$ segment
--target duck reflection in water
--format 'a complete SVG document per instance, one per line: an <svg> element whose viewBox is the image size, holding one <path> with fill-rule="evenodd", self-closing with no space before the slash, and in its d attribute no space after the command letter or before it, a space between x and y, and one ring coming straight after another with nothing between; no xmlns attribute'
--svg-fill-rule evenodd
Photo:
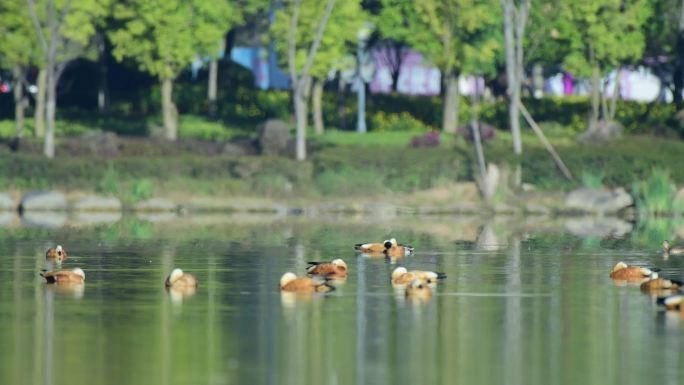
<svg viewBox="0 0 684 385"><path fill-rule="evenodd" d="M58 283L51 285L46 285L46 290L57 294L61 296L70 297L74 299L79 299L83 298L85 289L85 284L81 282L82 283Z"/></svg>
<svg viewBox="0 0 684 385"><path fill-rule="evenodd" d="M408 301L412 303L427 303L432 297L432 290L430 286L426 283L419 279L415 279L405 288L405 296Z"/></svg>
<svg viewBox="0 0 684 385"><path fill-rule="evenodd" d="M198 281L194 275L184 272L179 268L174 268L165 281L165 287L173 304L181 304L184 300L193 296L197 291L198 285Z"/></svg>

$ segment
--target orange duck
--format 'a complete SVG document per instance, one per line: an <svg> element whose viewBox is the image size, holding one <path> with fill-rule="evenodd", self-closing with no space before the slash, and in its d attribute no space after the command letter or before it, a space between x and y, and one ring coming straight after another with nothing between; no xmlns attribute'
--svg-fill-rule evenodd
<svg viewBox="0 0 684 385"><path fill-rule="evenodd" d="M180 268L174 268L165 281L165 286L168 288L175 288L179 289L184 288L195 288L198 286L198 282L195 276L191 274L183 272Z"/></svg>
<svg viewBox="0 0 684 385"><path fill-rule="evenodd" d="M46 280L47 283L53 284L54 283L59 284L66 283L64 284L72 283L77 284L84 283L85 279L85 274L83 270L79 268L74 269L69 271L65 270L55 271L43 271L39 274Z"/></svg>
<svg viewBox="0 0 684 385"><path fill-rule="evenodd" d="M330 262L308 262L309 266L307 269L307 273L311 275L317 275L326 277L331 278L347 278L348 269L346 264L343 260L338 258L333 260Z"/></svg>
<svg viewBox="0 0 684 385"><path fill-rule="evenodd" d="M615 280L634 282L639 282L649 278L657 278L657 274L652 270L648 268L635 266L629 266L623 262L618 262L612 270L609 277Z"/></svg>
<svg viewBox="0 0 684 385"><path fill-rule="evenodd" d="M293 272L287 272L280 278L280 290L287 292L312 293L313 292L329 292L335 289L334 287L326 283L324 279L318 279L307 277L297 277Z"/></svg>

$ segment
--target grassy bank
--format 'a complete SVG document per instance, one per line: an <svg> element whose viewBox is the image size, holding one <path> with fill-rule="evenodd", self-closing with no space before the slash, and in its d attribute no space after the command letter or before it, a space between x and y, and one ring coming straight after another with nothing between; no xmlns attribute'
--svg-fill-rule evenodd
<svg viewBox="0 0 684 385"><path fill-rule="evenodd" d="M201 154L191 144L157 146L154 142L140 144L136 154L105 159L99 155L75 156L68 151L68 147L58 147L58 157L52 162L35 153L5 151L0 158L0 188L24 191L38 189L81 190L117 196L129 202L155 195L191 195L220 196L241 195L280 198L308 198L371 196L408 193L439 187L457 181L473 181L474 152L472 144L460 137L441 135L439 147L415 147L408 145L417 133L393 132L360 134L331 130L321 136L309 135L313 149L308 160L300 163L288 157L237 156ZM524 182L534 185L539 190L567 190L581 185L583 174L607 186L632 186L634 182L646 179L654 169L668 170L673 181L679 185L684 184L684 169L678 166L684 147L684 142L645 136L629 136L610 144L580 145L566 135L555 135L551 132L551 141L576 177L573 182L563 179L549 156L537 139L529 133L524 136L524 152L521 158ZM485 153L488 162L496 163L508 171L516 162L507 133L497 132L496 138L485 142Z"/></svg>

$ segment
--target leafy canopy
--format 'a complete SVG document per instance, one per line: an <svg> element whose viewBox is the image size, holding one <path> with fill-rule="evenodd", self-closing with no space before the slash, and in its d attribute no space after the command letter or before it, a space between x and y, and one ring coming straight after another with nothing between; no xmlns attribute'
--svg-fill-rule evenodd
<svg viewBox="0 0 684 385"><path fill-rule="evenodd" d="M330 71L341 67L343 62L342 58L356 47L357 41L357 34L368 17L357 0L338 0L335 4L327 24L321 41L310 71L311 76L324 79ZM295 39L295 67L299 73L304 65L326 5L326 1L314 0L301 0ZM277 11L270 30L281 66L287 67L288 39L294 2L290 1L282 8Z"/></svg>
<svg viewBox="0 0 684 385"><path fill-rule="evenodd" d="M172 79L198 55L209 56L217 56L219 43L230 28L242 20L242 13L235 3L227 0L206 1L202 0L128 0L114 7L114 17L121 25L108 34L113 44L113 55L118 60L130 58L137 62L141 70L148 72L162 79Z"/></svg>

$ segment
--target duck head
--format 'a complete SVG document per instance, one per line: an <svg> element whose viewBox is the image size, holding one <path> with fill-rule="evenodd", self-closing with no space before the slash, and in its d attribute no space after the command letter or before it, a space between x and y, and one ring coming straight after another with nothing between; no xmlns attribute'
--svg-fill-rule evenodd
<svg viewBox="0 0 684 385"><path fill-rule="evenodd" d="M294 273L290 272L286 272L281 278L280 281L280 285L281 289L283 287L294 280L298 278L297 277Z"/></svg>
<svg viewBox="0 0 684 385"><path fill-rule="evenodd" d="M169 276L168 280L170 284L174 284L176 281L182 277L184 273L183 272L180 268L174 268Z"/></svg>
<svg viewBox="0 0 684 385"><path fill-rule="evenodd" d="M406 268L404 267L398 267L393 271L391 276L393 280L399 277L408 272Z"/></svg>
<svg viewBox="0 0 684 385"><path fill-rule="evenodd" d="M613 267L612 272L614 272L628 267L628 265L621 261L620 261Z"/></svg>
<svg viewBox="0 0 684 385"><path fill-rule="evenodd" d="M75 274L81 277L85 280L85 275L84 271L80 268L75 268L71 271Z"/></svg>
<svg viewBox="0 0 684 385"><path fill-rule="evenodd" d="M345 262L341 259L337 258L339 259L335 259L331 262L334 266L342 268L345 270L347 270L347 266Z"/></svg>

